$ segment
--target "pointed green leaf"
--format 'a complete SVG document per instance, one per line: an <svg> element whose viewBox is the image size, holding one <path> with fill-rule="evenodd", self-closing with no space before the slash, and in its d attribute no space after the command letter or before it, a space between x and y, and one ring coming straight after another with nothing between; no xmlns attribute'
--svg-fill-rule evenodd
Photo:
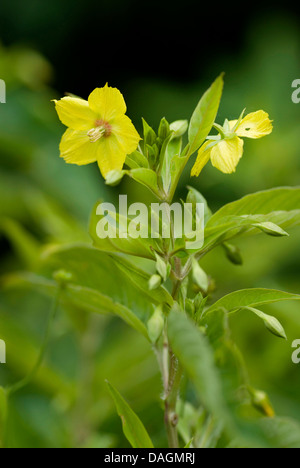
<svg viewBox="0 0 300 468"><path fill-rule="evenodd" d="M172 349L189 377L195 385L199 394L199 398L209 411L216 415L222 420L227 421L227 412L224 401L222 385L219 374L214 361L214 353L210 345L208 340L188 317L177 307L173 307L168 318L168 335Z"/></svg>
<svg viewBox="0 0 300 468"><path fill-rule="evenodd" d="M300 300L300 294L294 294L277 290L260 288L254 288L252 289L247 289L236 291L225 296L219 300L209 307L205 313L207 314L217 309L222 308L226 309L228 312L235 311L243 307L257 307L265 304L269 304L282 301L291 300Z"/></svg>
<svg viewBox="0 0 300 468"><path fill-rule="evenodd" d="M190 145L188 154L190 155L197 151L208 135L215 121L217 114L222 94L224 82L223 79L223 74L221 74L204 94L200 100L191 118L188 132L189 142Z"/></svg>
<svg viewBox="0 0 300 468"><path fill-rule="evenodd" d="M134 412L116 389L107 381L107 385L115 404L118 413L120 417L122 422L123 430L125 436L133 448L154 448L153 444L142 422Z"/></svg>

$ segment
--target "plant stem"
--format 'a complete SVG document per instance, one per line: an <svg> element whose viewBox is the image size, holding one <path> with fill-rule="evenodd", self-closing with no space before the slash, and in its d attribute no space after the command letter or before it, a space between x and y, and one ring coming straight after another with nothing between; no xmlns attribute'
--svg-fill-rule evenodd
<svg viewBox="0 0 300 468"><path fill-rule="evenodd" d="M176 412L176 408L182 375L182 369L168 342L167 335L167 331L165 330L163 350L164 356L164 361L168 366L167 388L165 388L165 411L164 418L168 439L169 448L178 448L179 446L177 427L178 421L178 416ZM177 298L182 282L180 278L181 274L181 262L179 258L174 258L175 276L172 295L175 300Z"/></svg>

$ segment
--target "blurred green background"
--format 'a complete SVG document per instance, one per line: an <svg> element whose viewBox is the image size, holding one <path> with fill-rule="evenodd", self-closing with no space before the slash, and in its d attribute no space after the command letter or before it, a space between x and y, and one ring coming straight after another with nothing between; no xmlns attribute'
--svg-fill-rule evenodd
<svg viewBox="0 0 300 468"><path fill-rule="evenodd" d="M235 175L225 176L208 165L199 178L191 181L187 169L177 196L184 196L187 184L192 184L204 194L213 210L248 193L277 186L300 185L300 160L299 141L300 107L291 102L291 82L299 77L299 18L292 7L249 7L249 14L232 15L225 5L216 13L194 1L165 3L128 1L63 1L14 0L2 2L0 9L0 76L7 84L7 104L0 104L0 273L2 278L17 270L37 270L40 255L47 246L71 242L88 242L88 219L94 203L100 198L109 200L126 191L132 199L141 198L140 187L125 181L116 189L105 187L96 165L81 167L67 165L59 158L58 145L64 128L58 120L51 101L69 91L85 98L97 86L103 86L106 81L122 90L128 106L128 113L139 130L142 116L155 128L163 115L170 121L189 117L202 93L221 70L226 72L225 85L218 121L236 118L245 106L249 112L264 108L274 121L274 133L265 139L245 142L245 153ZM151 347L139 336L120 321L87 314L79 310L61 308L56 318L46 362L30 386L14 396L11 403L7 444L12 447L127 447L120 423L104 383L107 378L119 389L140 416L157 447L166 445L160 402L160 378ZM300 367L291 362L291 342L300 337L300 316L297 304L286 303L264 309L279 317L287 332L288 342L279 340L269 334L254 316L235 316L231 324L234 337L244 354L253 385L267 391L278 415L291 416L300 421ZM217 289L213 299L233 290L251 287L269 287L300 293L300 229L293 229L290 238L276 239L262 236L238 242L244 256L244 267L229 264L220 249L205 258L203 266L216 281ZM31 369L40 345L51 301L35 290L2 287L0 293L0 338L7 342L7 365L0 365L0 385L13 384Z"/></svg>

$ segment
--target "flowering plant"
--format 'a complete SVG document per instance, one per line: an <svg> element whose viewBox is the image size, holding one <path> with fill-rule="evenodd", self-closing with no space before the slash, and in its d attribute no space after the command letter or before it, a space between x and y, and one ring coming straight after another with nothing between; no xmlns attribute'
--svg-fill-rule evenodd
<svg viewBox="0 0 300 468"><path fill-rule="evenodd" d="M83 307L86 311L119 316L152 346L157 359L162 381L161 403L163 407L166 432L169 447L264 446L273 446L273 432L280 434L281 425L266 394L251 385L243 358L231 336L229 318L237 314L254 314L276 337L287 338L280 321L261 310L266 304L289 300L300 300L300 295L272 289L255 288L235 291L214 301L214 283L201 266L201 259L220 245L231 263L241 265L243 260L240 251L233 243L238 237L263 234L275 237L288 236L287 229L300 223L300 188L286 187L254 193L224 206L213 215L208 203L197 189L189 187L186 200L175 204L176 188L185 168L191 163L191 176L198 176L208 162L226 175L234 172L244 152L244 138L258 139L272 133L272 123L267 113L261 110L244 115L245 111L235 120L226 119L222 127L216 120L223 89L223 75L220 75L203 95L189 121L181 120L170 123L163 117L156 132L143 119L143 135L139 135L130 119L126 115L126 104L120 91L107 85L92 92L87 101L76 97L65 97L55 103L59 118L68 128L61 139L60 155L68 163L82 165L97 162L107 185L115 186L126 176L148 189L154 202L143 217L141 206L126 210L114 210L111 204L97 204L91 215L90 233L93 243L52 248L47 257L48 267L53 277L26 278L41 286L60 303ZM154 445L143 423L112 383L108 382L108 387L122 421L124 434L133 448L150 448ZM260 411L264 417L245 422L238 411L245 404L251 405ZM185 222L178 215L183 205L191 221L188 231L181 228ZM3 392L3 400L29 381L30 377ZM201 243L189 245L192 233ZM44 349L33 372L39 367Z"/></svg>

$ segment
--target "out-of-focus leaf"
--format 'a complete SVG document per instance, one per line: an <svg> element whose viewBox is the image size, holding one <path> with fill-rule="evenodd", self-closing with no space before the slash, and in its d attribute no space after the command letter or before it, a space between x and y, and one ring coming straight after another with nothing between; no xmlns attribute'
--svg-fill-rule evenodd
<svg viewBox="0 0 300 468"><path fill-rule="evenodd" d="M99 292L111 298L113 301L124 305L134 312L140 318L147 321L152 310L150 303L145 303L144 294L141 294L132 284L132 278L123 275L114 261L114 258L91 246L83 244L73 244L61 247L55 247L47 249L44 254L44 264L40 272L51 279L54 272L58 270L63 269L72 274L72 284L89 288Z"/></svg>
<svg viewBox="0 0 300 468"><path fill-rule="evenodd" d="M300 209L300 187L280 187L273 189L254 193L246 196L238 200L224 206L212 216L209 224L214 225L220 222L220 219L233 215L238 216L260 214L267 214L279 211L291 211Z"/></svg>
<svg viewBox="0 0 300 468"><path fill-rule="evenodd" d="M136 169L142 167L148 168L149 166L147 158L141 153L138 151L136 151L129 155L127 155L125 163L130 169Z"/></svg>
<svg viewBox="0 0 300 468"><path fill-rule="evenodd" d="M146 326L143 323L132 311L123 305L115 302L109 297L93 289L69 283L64 286L64 287L61 293L61 302L69 305L73 305L86 311L104 315L111 314L115 315L119 317L130 326L143 335L149 340ZM54 296L57 290L57 283L43 277L32 274L17 274L9 276L6 281L6 287L14 287L31 286L37 288L38 291L46 293L51 296Z"/></svg>
<svg viewBox="0 0 300 468"><path fill-rule="evenodd" d="M130 443L133 448L153 448L153 444L142 422L134 412L116 389L108 382L107 383L108 387L116 406L117 411L122 421L123 430L124 434Z"/></svg>
<svg viewBox="0 0 300 468"><path fill-rule="evenodd" d="M111 258L117 266L135 286L139 290L149 299L152 303L157 304L165 303L171 306L173 303L172 297L166 289L162 286L160 286L154 290L149 291L149 281L151 277L149 274L137 267L132 263L127 260L123 257L119 256L115 256Z"/></svg>
<svg viewBox="0 0 300 468"><path fill-rule="evenodd" d="M0 332L1 336L9 347L9 364L17 373L20 379L25 377L32 369L36 361L39 351L39 345L33 337L28 334L28 331L15 322L14 318L8 316L8 314L5 314L5 319L1 320ZM49 394L63 394L72 401L75 394L75 387L74 382L70 381L67 377L63 375L52 365L45 361L38 371L33 377L33 382L39 386L43 391Z"/></svg>
<svg viewBox="0 0 300 468"><path fill-rule="evenodd" d="M300 426L298 422L294 420L286 418L266 418L261 420L259 424L266 438L270 444L274 448L300 448Z"/></svg>
<svg viewBox="0 0 300 468"><path fill-rule="evenodd" d="M0 387L0 448L3 447L4 441L4 437L6 424L7 412L7 397L4 388Z"/></svg>
<svg viewBox="0 0 300 468"><path fill-rule="evenodd" d="M37 263L39 257L40 249L40 245L38 241L16 221L12 219L5 218L0 220L0 233L2 232L12 243L14 248L18 255L24 263L27 268L33 268Z"/></svg>

